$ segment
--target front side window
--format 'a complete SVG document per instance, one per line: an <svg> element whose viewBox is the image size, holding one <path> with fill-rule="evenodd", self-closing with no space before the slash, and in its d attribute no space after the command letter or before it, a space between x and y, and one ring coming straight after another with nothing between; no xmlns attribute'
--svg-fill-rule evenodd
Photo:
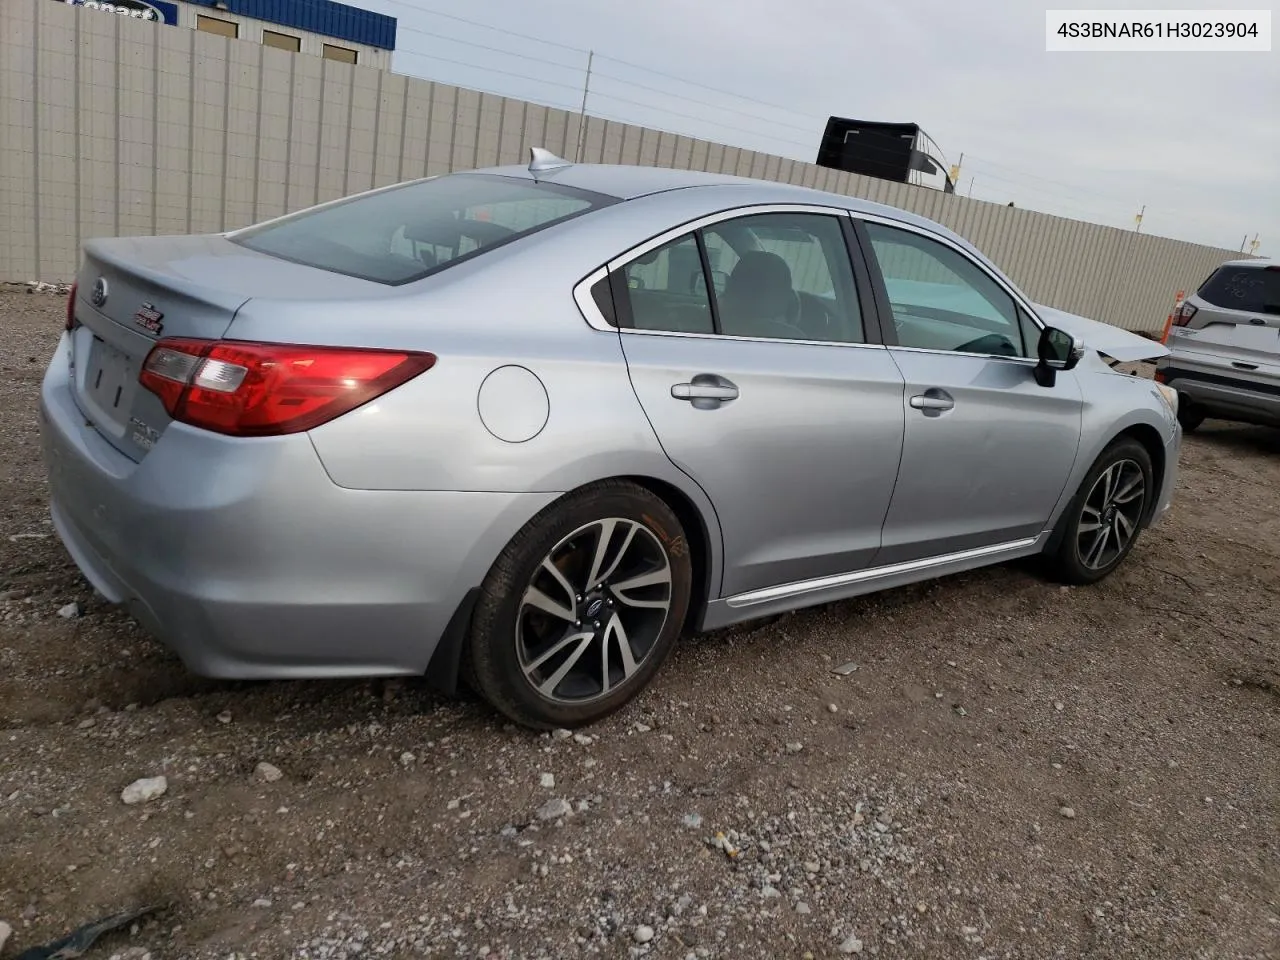
<svg viewBox="0 0 1280 960"><path fill-rule="evenodd" d="M410 282L538 230L616 202L614 198L557 185L486 175L459 174L406 184L315 209L233 233L229 239L248 248L297 263L391 285Z"/></svg>
<svg viewBox="0 0 1280 960"><path fill-rule="evenodd" d="M874 223L865 224L888 293L898 342L901 346L943 351L1014 357L1028 357L1015 302L1000 285L970 259L945 244L911 231Z"/></svg>

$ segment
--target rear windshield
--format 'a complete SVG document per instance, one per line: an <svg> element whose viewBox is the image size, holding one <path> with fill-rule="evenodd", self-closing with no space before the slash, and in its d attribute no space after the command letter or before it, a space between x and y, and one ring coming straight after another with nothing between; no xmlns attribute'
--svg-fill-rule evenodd
<svg viewBox="0 0 1280 960"><path fill-rule="evenodd" d="M1240 266L1223 266L1211 275L1198 292L1200 298L1217 307L1256 313L1280 314L1280 266Z"/></svg>
<svg viewBox="0 0 1280 960"><path fill-rule="evenodd" d="M406 184L233 233L229 239L255 251L324 270L391 285L412 282L519 237L615 202L615 198L557 185L492 175L458 174Z"/></svg>

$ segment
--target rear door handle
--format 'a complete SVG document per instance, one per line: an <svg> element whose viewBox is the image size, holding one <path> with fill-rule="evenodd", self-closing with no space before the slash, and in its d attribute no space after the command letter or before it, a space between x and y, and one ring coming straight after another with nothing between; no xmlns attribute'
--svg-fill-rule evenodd
<svg viewBox="0 0 1280 960"><path fill-rule="evenodd" d="M700 374L693 377L690 382L673 384L670 391L673 398L692 402L695 407L701 409L712 408L736 399L740 396L737 385L725 378L711 374Z"/></svg>
<svg viewBox="0 0 1280 960"><path fill-rule="evenodd" d="M1258 369L1258 365L1237 361L1232 361L1232 366L1239 369L1246 370L1254 370Z"/></svg>

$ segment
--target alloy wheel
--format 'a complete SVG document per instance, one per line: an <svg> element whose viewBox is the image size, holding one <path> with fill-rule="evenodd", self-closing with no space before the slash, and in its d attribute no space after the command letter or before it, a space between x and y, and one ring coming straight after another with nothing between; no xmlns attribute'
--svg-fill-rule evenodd
<svg viewBox="0 0 1280 960"><path fill-rule="evenodd" d="M666 550L653 532L639 522L622 518L606 518L586 524L560 540L540 562L522 596L516 618L516 642L520 666L528 683L540 696L559 703L580 704L610 695L634 676L655 647L669 616L672 599L672 573Z"/></svg>
<svg viewBox="0 0 1280 960"><path fill-rule="evenodd" d="M1088 569L1101 570L1112 564L1123 554L1137 533L1146 503L1146 477L1141 467L1130 458L1112 463L1097 479L1086 497L1077 527L1077 547L1081 561Z"/></svg>

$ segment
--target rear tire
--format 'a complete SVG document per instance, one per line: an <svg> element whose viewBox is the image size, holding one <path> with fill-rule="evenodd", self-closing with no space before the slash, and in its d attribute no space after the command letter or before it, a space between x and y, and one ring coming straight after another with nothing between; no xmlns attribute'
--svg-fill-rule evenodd
<svg viewBox="0 0 1280 960"><path fill-rule="evenodd" d="M1051 573L1062 582L1078 585L1093 584L1111 574L1131 551L1150 512L1151 499L1156 496L1150 455L1142 444L1131 438L1121 438L1109 445L1093 464L1060 519L1055 535L1056 549L1047 557Z"/></svg>
<svg viewBox="0 0 1280 960"><path fill-rule="evenodd" d="M1184 432L1189 433L1195 431L1206 419L1205 414L1201 411L1184 396L1180 396L1177 418Z"/></svg>
<svg viewBox="0 0 1280 960"><path fill-rule="evenodd" d="M573 492L540 512L508 543L483 582L464 649L464 675L494 707L519 724L536 729L571 728L594 722L621 708L646 686L659 669L683 627L692 591L692 563L682 524L668 505L651 491L628 481L610 480Z"/></svg>

